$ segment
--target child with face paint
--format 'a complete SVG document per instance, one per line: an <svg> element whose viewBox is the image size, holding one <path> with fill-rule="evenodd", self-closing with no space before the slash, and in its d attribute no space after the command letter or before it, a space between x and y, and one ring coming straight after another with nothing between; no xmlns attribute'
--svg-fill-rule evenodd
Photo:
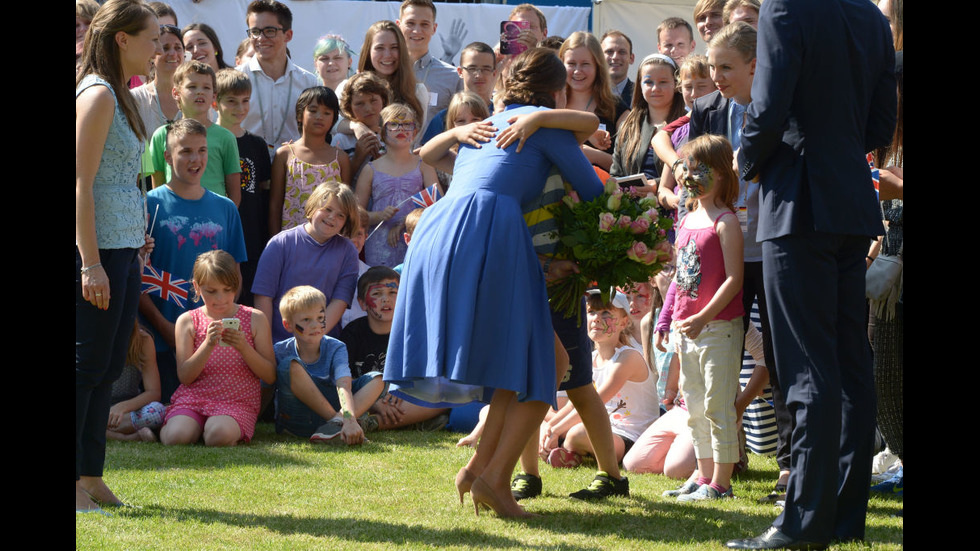
<svg viewBox="0 0 980 551"><path fill-rule="evenodd" d="M717 499L732 496L731 477L734 464L739 461L739 451L735 402L738 388L744 336L742 294L743 270L743 240L741 227L732 207L738 193L738 178L732 167L733 152L727 139L715 135L702 135L682 147L683 168L680 180L691 198L688 204L689 213L680 223L675 244L676 252L675 298L672 318L680 361L680 384L688 409L700 476L695 490L677 496L681 502Z"/></svg>
<svg viewBox="0 0 980 551"><path fill-rule="evenodd" d="M378 373L353 378L348 359L347 350L342 342L326 334L326 296L312 286L299 286L291 289L284 295L279 305L283 326L294 336L275 344L277 398L276 405L276 431L302 437L308 437L312 442L353 445L365 442L364 433L378 428L377 418L368 414L367 410L382 393L385 387Z"/></svg>
<svg viewBox="0 0 980 551"><path fill-rule="evenodd" d="M388 152L379 159L366 163L357 180L356 191L358 203L368 210L370 223L369 236L365 244L365 261L372 266L382 265L392 267L399 265L403 261L407 248L402 238L404 218L411 209L408 198L437 180L434 168L424 164L419 156L412 153L412 145L417 134L421 129L421 123L414 110L404 104L394 103L381 110L382 137Z"/></svg>
<svg viewBox="0 0 980 551"><path fill-rule="evenodd" d="M631 336L630 302L624 294L616 291L605 304L597 291L591 291L586 302L588 334L594 345L592 365L592 380L609 415L617 463L629 450L635 441L659 416L659 405L656 373L649 369L639 348ZM563 446L550 449L547 462L554 467L574 467L581 464L583 455L595 454L588 434L570 401L551 420L553 438L557 441L557 435L566 434Z"/></svg>
<svg viewBox="0 0 980 551"><path fill-rule="evenodd" d="M260 380L272 385L276 379L273 349L268 318L260 311L235 303L241 281L240 273L233 257L225 251L215 250L199 255L193 266L193 284L196 300L203 300L204 306L181 314L175 325L177 372L181 384L173 394L160 435L160 441L165 445L192 444L203 438L207 446L232 446L242 440L249 442L253 435L260 404Z"/></svg>
<svg viewBox="0 0 980 551"><path fill-rule="evenodd" d="M341 339L347 347L350 369L355 379L376 378L380 381L385 367L385 360L400 277L398 273L388 267L377 266L369 269L358 280L358 302L367 315L351 322L341 333ZM390 394L383 393L370 407L370 411L377 415L382 430L397 428L420 423L419 428L426 430L437 430L443 427L448 419L448 409L428 408L405 402Z"/></svg>

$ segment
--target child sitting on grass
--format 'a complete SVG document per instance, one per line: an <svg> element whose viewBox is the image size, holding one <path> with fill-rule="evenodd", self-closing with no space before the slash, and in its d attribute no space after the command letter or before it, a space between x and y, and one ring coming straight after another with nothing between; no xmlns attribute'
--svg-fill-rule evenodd
<svg viewBox="0 0 980 551"><path fill-rule="evenodd" d="M380 381L384 370L389 337L400 277L393 269L382 266L369 268L359 279L357 289L357 301L368 316L353 320L341 333L341 339L347 347L351 371L354 377L363 378L373 377ZM433 431L443 428L448 420L448 409L428 408L405 402L387 393L383 393L369 409L376 414L382 430L398 428L414 425L421 430Z"/></svg>
<svg viewBox="0 0 980 551"><path fill-rule="evenodd" d="M275 344L277 397L276 402L276 430L302 437L309 437L312 442L359 444L365 441L364 432L377 429L377 420L365 414L382 392L383 384L378 374L370 377L359 377L352 383L347 351L343 343L326 335L326 296L314 287L304 285L292 288L282 298L279 305L283 326L294 336Z"/></svg>

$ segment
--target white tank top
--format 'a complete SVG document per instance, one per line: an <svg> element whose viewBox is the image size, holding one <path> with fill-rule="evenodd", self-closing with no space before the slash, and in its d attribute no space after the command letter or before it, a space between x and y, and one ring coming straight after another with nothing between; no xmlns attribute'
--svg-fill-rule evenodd
<svg viewBox="0 0 980 551"><path fill-rule="evenodd" d="M659 398L655 379L647 368L646 378L642 382L626 381L622 387L605 405L609 415L613 433L635 442L646 428L650 426L659 416ZM629 346L622 346L617 348L612 358L601 366L597 366L598 352L593 352L593 380L596 387L601 387L609 373L605 366L616 362L622 353L634 353L643 355L639 349Z"/></svg>

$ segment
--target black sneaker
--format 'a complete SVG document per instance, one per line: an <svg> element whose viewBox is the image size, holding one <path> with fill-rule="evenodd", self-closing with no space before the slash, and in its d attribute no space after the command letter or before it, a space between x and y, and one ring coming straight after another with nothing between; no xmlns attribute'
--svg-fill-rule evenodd
<svg viewBox="0 0 980 551"><path fill-rule="evenodd" d="M540 496L542 492L542 481L540 477L522 472L513 479L511 488L514 499L518 501L535 497Z"/></svg>
<svg viewBox="0 0 980 551"><path fill-rule="evenodd" d="M340 444L344 443L339 436L343 428L343 421L338 418L333 418L318 428L310 438L310 441L314 443Z"/></svg>
<svg viewBox="0 0 980 551"><path fill-rule="evenodd" d="M618 496L629 497L629 485L628 478L624 476L619 480L612 479L605 472L599 471L594 479L588 488L569 494L572 498L586 501L603 499L609 496Z"/></svg>

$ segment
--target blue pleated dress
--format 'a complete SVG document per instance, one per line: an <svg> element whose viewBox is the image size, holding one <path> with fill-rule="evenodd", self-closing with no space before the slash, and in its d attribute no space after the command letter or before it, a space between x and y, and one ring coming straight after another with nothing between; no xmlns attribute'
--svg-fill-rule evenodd
<svg viewBox="0 0 980 551"><path fill-rule="evenodd" d="M534 400L554 403L556 391L554 341L543 274L522 215L521 205L539 196L551 165L558 165L564 176L585 200L602 193L601 184L569 131L542 128L530 138L519 154L514 144L503 151L490 142L481 149L461 146L449 192L424 212L416 229L404 263L387 355L384 380L398 386L392 392L411 402L428 407L452 407L476 401L489 402L495 388L514 390L521 401ZM543 108L526 106L512 106L490 119L500 131L507 127L507 118Z"/></svg>

